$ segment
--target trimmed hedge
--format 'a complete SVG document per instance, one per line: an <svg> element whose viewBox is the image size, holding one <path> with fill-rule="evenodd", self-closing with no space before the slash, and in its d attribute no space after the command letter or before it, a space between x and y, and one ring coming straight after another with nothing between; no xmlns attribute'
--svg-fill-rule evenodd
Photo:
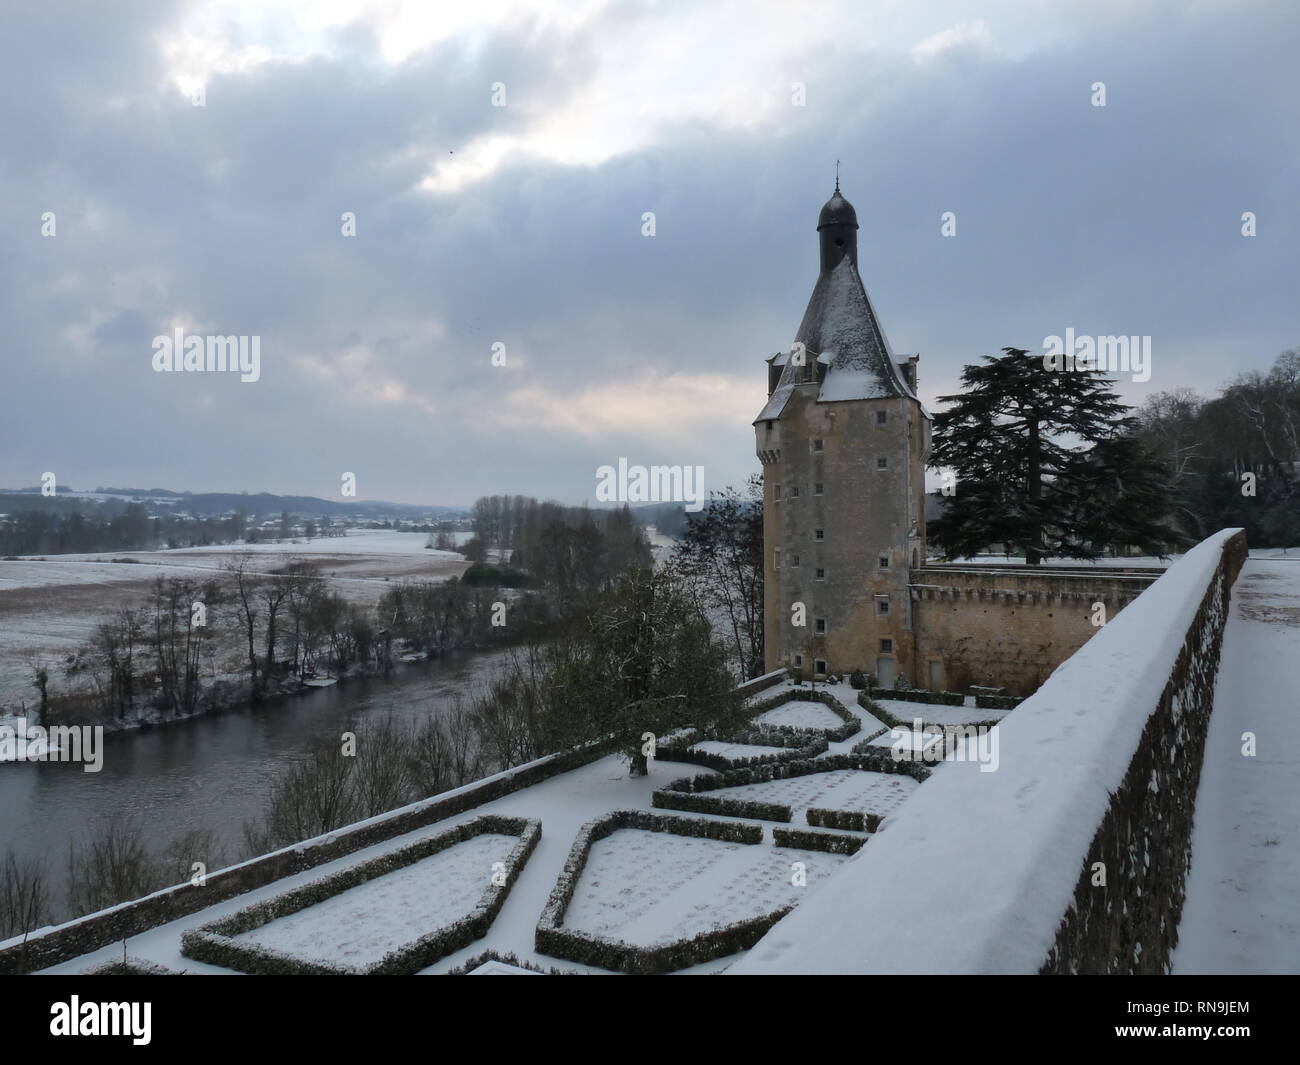
<svg viewBox="0 0 1300 1065"><path fill-rule="evenodd" d="M860 707L879 719L892 729L902 729L913 730L914 721L899 718L871 699L864 691L859 693L858 700ZM1000 723L996 718L990 720L962 722L959 727L964 728L990 728ZM945 724L925 720L922 716L922 729L942 730L946 728ZM857 752L864 744L860 743L853 748ZM868 739L873 739L882 734L878 732Z"/></svg>
<svg viewBox="0 0 1300 1065"><path fill-rule="evenodd" d="M656 790L651 797L653 807L730 817L753 818L766 821L790 822L794 819L790 805L691 794L666 790Z"/></svg>
<svg viewBox="0 0 1300 1065"><path fill-rule="evenodd" d="M792 701L815 701L827 706L845 724L833 729L820 729L804 730L820 733L830 742L843 742L861 730L861 720L828 692L812 690L808 691L798 688L792 688L746 707L745 712L753 718ZM777 728L789 726L758 726L762 728Z"/></svg>
<svg viewBox="0 0 1300 1065"><path fill-rule="evenodd" d="M450 969L441 975L469 975L476 969L487 962L494 961L524 969L537 974L548 975L585 975L577 970L554 968L556 967L544 968L526 960L521 959L511 952L501 953L490 949L471 958L459 966Z"/></svg>
<svg viewBox="0 0 1300 1065"><path fill-rule="evenodd" d="M415 973L486 934L542 833L540 820L484 814L465 823L272 898L252 904L228 916L182 934L181 952L194 960L258 975L407 975ZM505 862L506 874L504 886L489 882L472 913L401 946L367 967L306 960L260 945L238 942L233 938L438 853L485 832L520 836Z"/></svg>
<svg viewBox="0 0 1300 1065"><path fill-rule="evenodd" d="M960 706L964 705L965 697L962 693L954 692L942 692L913 689L897 689L873 688L869 692L873 698L883 698L895 700L943 705L951 705Z"/></svg>
<svg viewBox="0 0 1300 1065"><path fill-rule="evenodd" d="M622 941L563 927L563 920L594 843L621 829L631 828L756 845L762 843L762 826L668 816L644 811L614 811L581 827L535 930L535 949L540 953L599 968L633 974L668 973L751 948L792 907L786 906L766 915L700 933L690 938L652 947L635 946Z"/></svg>
<svg viewBox="0 0 1300 1065"><path fill-rule="evenodd" d="M159 964L133 956L127 956L85 970L82 975L106 976L127 975L145 975L149 976L172 975L184 975L184 973L176 971Z"/></svg>
<svg viewBox="0 0 1300 1065"><path fill-rule="evenodd" d="M701 740L697 732L687 746L677 743L657 745L655 756L658 760L694 764L719 771L773 764L816 757L828 749L827 739L818 732L811 730L783 733L761 730L756 733L715 741L733 743L750 743L774 748L774 754L732 758L712 752L696 750L693 746Z"/></svg>
<svg viewBox="0 0 1300 1065"><path fill-rule="evenodd" d="M833 835L827 833L796 829L773 828L775 846L780 847L820 851L828 853L850 855L856 854L868 841L862 837Z"/></svg>
<svg viewBox="0 0 1300 1065"><path fill-rule="evenodd" d="M1023 701L1022 697L999 695L977 695L975 699L976 707L984 709L1002 709L1009 710L1013 709Z"/></svg>
<svg viewBox="0 0 1300 1065"><path fill-rule="evenodd" d="M873 833L877 830L883 818L879 815L853 811L847 811L818 808L807 808L806 813L806 820L809 826L841 830Z"/></svg>
<svg viewBox="0 0 1300 1065"><path fill-rule="evenodd" d="M680 778L669 783L664 790L670 792L696 794L725 788L847 769L908 775L919 781L927 779L932 771L921 763L894 759L889 748L869 747L849 754L835 754L813 760L790 762L776 765L726 771L715 775Z"/></svg>

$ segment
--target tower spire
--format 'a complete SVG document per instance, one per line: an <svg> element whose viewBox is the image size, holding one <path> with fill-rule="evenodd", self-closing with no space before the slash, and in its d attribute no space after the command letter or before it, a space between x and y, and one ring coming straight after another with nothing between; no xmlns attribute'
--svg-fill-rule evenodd
<svg viewBox="0 0 1300 1065"><path fill-rule="evenodd" d="M836 176L835 181L835 193L840 193L839 180L839 168L840 162L837 158L835 166L835 172Z"/></svg>

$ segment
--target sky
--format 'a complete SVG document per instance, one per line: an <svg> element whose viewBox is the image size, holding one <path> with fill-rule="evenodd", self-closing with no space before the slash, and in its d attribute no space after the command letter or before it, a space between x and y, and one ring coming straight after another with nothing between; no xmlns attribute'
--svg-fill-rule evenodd
<svg viewBox="0 0 1300 1065"><path fill-rule="evenodd" d="M816 216L836 176L859 214L859 268L896 353L920 352L921 397L933 408L957 387L962 366L1009 345L1039 351L1051 334L1150 336L1151 379L1117 384L1127 402L1183 386L1208 394L1299 344L1297 250L1300 245L1300 4L1249 0L996 2L540 2L82 3L4 1L0 27L0 487L35 485L47 470L63 485L293 493L337 498L352 472L358 498L457 505L494 492L593 502L600 465L702 465L708 489L739 483L758 469L751 423L766 399L765 357L790 345L817 275ZM260 374L157 372L154 338L182 334L258 337Z"/></svg>

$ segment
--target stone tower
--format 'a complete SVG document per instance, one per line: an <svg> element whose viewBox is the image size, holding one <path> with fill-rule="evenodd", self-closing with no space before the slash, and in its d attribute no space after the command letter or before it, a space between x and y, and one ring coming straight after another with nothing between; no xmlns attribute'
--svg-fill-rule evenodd
<svg viewBox="0 0 1300 1065"><path fill-rule="evenodd" d="M807 676L861 669L886 687L902 676L921 688L930 682L920 672L909 598L910 570L925 562L924 472L930 437L930 416L917 397L917 355L895 358L858 272L856 211L841 194L838 183L819 216L820 272L792 348L768 358L768 401L754 423L764 482L765 669L794 666ZM803 626L796 624L799 604L803 607Z"/></svg>

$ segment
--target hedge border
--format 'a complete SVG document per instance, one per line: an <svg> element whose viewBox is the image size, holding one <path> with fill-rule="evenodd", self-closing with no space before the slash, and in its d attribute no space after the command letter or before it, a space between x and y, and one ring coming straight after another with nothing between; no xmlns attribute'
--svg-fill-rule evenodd
<svg viewBox="0 0 1300 1065"><path fill-rule="evenodd" d="M755 845L762 843L763 829L760 825L669 816L641 810L617 810L585 824L579 831L535 930L535 949L543 954L595 967L632 974L649 974L670 972L749 949L792 907L788 905L770 913L655 947L640 947L618 940L563 927L563 919L585 867L593 844L621 829L631 828Z"/></svg>
<svg viewBox="0 0 1300 1065"><path fill-rule="evenodd" d="M830 742L843 742L861 730L862 721L832 694L828 692L793 687L745 708L746 715L753 718L792 701L810 701L821 702L845 723L835 729L810 729L821 734ZM767 726L773 728L779 728L784 726Z"/></svg>
<svg viewBox="0 0 1300 1065"><path fill-rule="evenodd" d="M669 783L663 790L677 793L694 794L744 785L847 769L908 775L921 782L929 777L931 770L922 763L894 759L888 748L877 747L845 754L834 754L812 760L791 762L751 769L739 769L712 775L679 778Z"/></svg>
<svg viewBox="0 0 1300 1065"><path fill-rule="evenodd" d="M92 976L105 976L136 975L157 976L186 975L184 973L133 955L129 955L123 958L114 959L85 970L79 975Z"/></svg>
<svg viewBox="0 0 1300 1065"><path fill-rule="evenodd" d="M871 695L894 700L944 705L965 706L965 695L958 692L936 691L920 689L892 689L876 687L867 689Z"/></svg>
<svg viewBox="0 0 1300 1065"><path fill-rule="evenodd" d="M899 718L877 703L864 692L859 692L858 703L861 708L885 723L891 729L904 729L913 730L914 721ZM991 720L962 722L960 727L991 728L999 724L1001 719L989 719ZM922 718L922 729L945 729L946 723L927 721ZM878 733L868 738L868 742L882 733ZM863 745L858 743L853 750Z"/></svg>
<svg viewBox="0 0 1300 1065"><path fill-rule="evenodd" d="M833 835L829 833L795 829L773 828L774 845L779 847L818 851L828 853L850 855L856 854L869 840L861 836Z"/></svg>
<svg viewBox="0 0 1300 1065"><path fill-rule="evenodd" d="M881 815L862 812L809 807L805 812L805 819L809 826L839 830L872 833L877 831L883 818Z"/></svg>
<svg viewBox="0 0 1300 1065"><path fill-rule="evenodd" d="M665 790L656 790L652 795L652 807L729 817L752 818L765 821L790 822L794 819L792 809L789 805L751 800L729 799L716 796L690 794Z"/></svg>
<svg viewBox="0 0 1300 1065"><path fill-rule="evenodd" d="M412 975L486 934L542 834L540 820L484 814L445 831L394 850L282 894L260 901L195 929L186 930L181 937L181 954L195 960L256 975ZM365 967L306 960L282 951L236 941L234 937L306 909L350 889L382 877L488 832L519 836L506 859L505 884L488 883L471 913L402 945Z"/></svg>
<svg viewBox="0 0 1300 1065"><path fill-rule="evenodd" d="M1012 710L1023 701L1023 697L1003 695L999 696L985 695L976 695L975 700L977 708L986 709L999 709Z"/></svg>
<svg viewBox="0 0 1300 1065"><path fill-rule="evenodd" d="M807 730L805 734L795 731L779 734L795 739L808 741L797 747L790 747L783 743L759 742L760 738L745 733L744 738L734 736L724 739L715 739L696 732L689 745L673 744L659 744L655 756L657 760L695 764L721 772L734 769L782 763L813 758L828 751L828 741L819 731ZM770 747L779 752L767 755L732 758L711 752L694 750L694 746L703 739L713 742L738 743L754 741L751 745ZM777 734L775 730L758 730L767 733L769 738Z"/></svg>
<svg viewBox="0 0 1300 1065"><path fill-rule="evenodd" d="M577 970L570 969L546 968L520 958L512 952L501 953L491 948L472 957L460 965L448 970L440 975L462 976L472 974L475 969L488 962L494 961L524 969L532 973L543 975L587 975Z"/></svg>

